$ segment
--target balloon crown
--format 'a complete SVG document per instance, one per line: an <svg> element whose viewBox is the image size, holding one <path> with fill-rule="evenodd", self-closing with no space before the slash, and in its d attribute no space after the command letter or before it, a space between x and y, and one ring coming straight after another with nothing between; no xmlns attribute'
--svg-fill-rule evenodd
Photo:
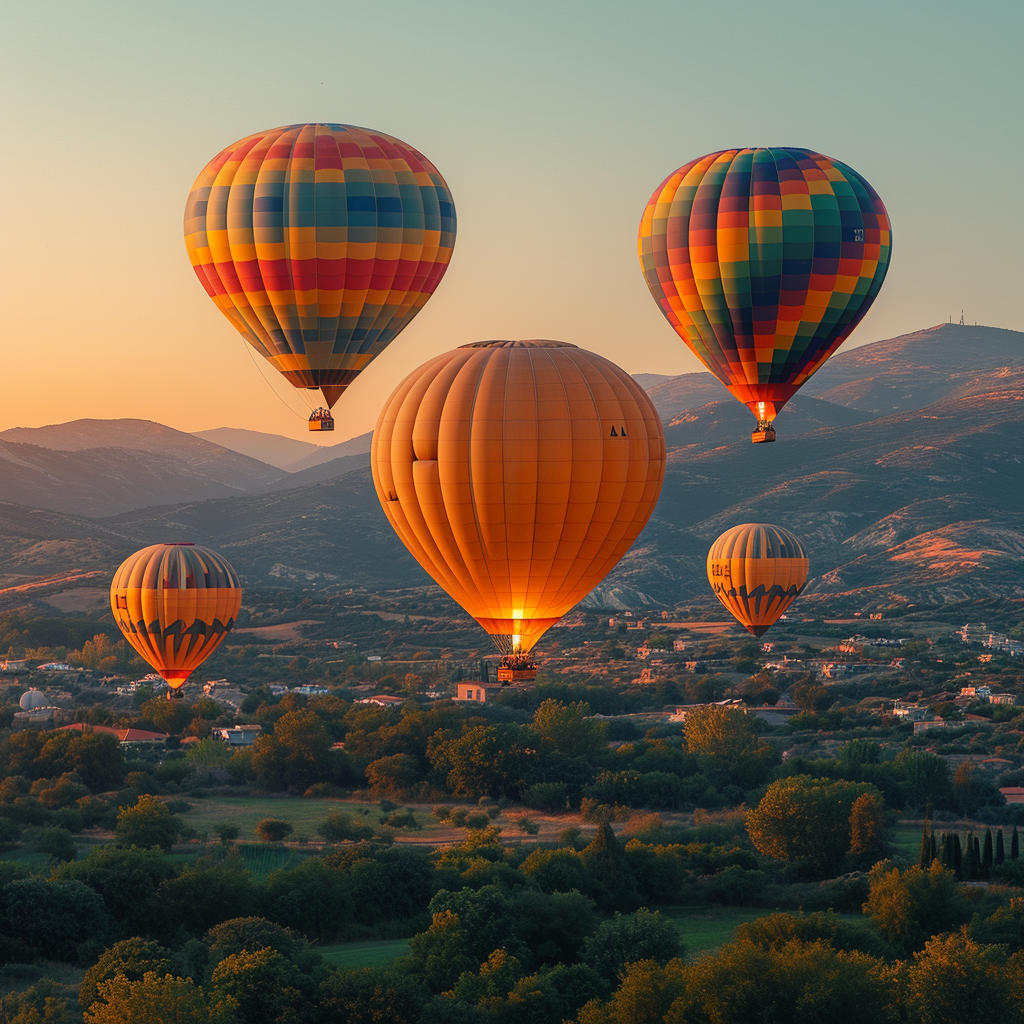
<svg viewBox="0 0 1024 1024"><path fill-rule="evenodd" d="M174 542L163 542L163 546L195 546L193 542L187 542L178 541Z"/></svg>
<svg viewBox="0 0 1024 1024"><path fill-rule="evenodd" d="M559 341L539 339L532 340L494 340L477 342L459 346L459 348L511 348L515 347L536 348L577 348L578 346L568 343Z"/></svg>

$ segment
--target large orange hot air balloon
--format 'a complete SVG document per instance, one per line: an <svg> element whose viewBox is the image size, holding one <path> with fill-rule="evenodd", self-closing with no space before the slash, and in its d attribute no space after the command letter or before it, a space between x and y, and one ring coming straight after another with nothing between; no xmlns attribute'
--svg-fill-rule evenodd
<svg viewBox="0 0 1024 1024"><path fill-rule="evenodd" d="M809 566L808 558L799 540L787 530L769 524L743 524L726 531L712 545L707 558L707 575L715 594L721 602L749 632L759 637L780 617L802 591L806 583Z"/></svg>
<svg viewBox="0 0 1024 1024"><path fill-rule="evenodd" d="M223 557L206 548L188 543L155 544L140 550L125 560L115 572L110 593L112 611L116 622L130 644L167 682L173 690L182 686L189 676L221 643L234 624L240 608L242 591L235 571Z"/></svg>
<svg viewBox="0 0 1024 1024"><path fill-rule="evenodd" d="M207 164L192 187L185 210L185 240L194 270L213 301L246 341L296 388L320 390L328 407L416 315L435 290L447 268L455 240L455 209L447 185L435 166L413 147L383 132L342 124L309 122L258 132L227 147ZM333 429L333 419L324 411L310 419L310 429Z"/></svg>
<svg viewBox="0 0 1024 1024"><path fill-rule="evenodd" d="M866 180L849 166L811 150L785 148L723 150L692 161L677 169L655 190L642 217L638 238L640 260L646 281L661 310L686 345L758 419L754 442L774 441L773 419L795 392L845 340L868 311L885 278L891 250L891 228L884 205Z"/></svg>
<svg viewBox="0 0 1024 1024"><path fill-rule="evenodd" d="M599 584L637 538L657 504L665 472L665 441L659 416L644 390L626 373L604 357L558 341L491 341L464 346L432 359L406 377L385 403L373 436L371 463L378 497L396 533L425 570L510 653L525 655L548 628Z"/></svg>

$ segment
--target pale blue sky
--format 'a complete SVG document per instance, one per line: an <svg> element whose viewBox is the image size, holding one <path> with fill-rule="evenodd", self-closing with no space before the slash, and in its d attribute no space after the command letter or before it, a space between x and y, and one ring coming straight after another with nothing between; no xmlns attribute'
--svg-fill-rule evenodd
<svg viewBox="0 0 1024 1024"><path fill-rule="evenodd" d="M187 191L203 164L228 143L261 128L302 121L343 121L387 131L420 148L445 175L456 202L460 230L450 270L425 310L340 402L337 440L371 428L384 395L410 369L437 352L486 337L552 337L591 347L635 372L681 372L700 368L663 319L642 281L635 252L636 226L650 192L675 167L706 152L738 145L792 145L816 149L852 165L874 185L893 218L894 248L889 276L872 311L848 344L878 340L965 314L968 321L1021 330L1024 206L1021 199L1024 1L831 2L393 3L49 3L8 5L0 31L7 239L0 274L5 312L0 380L0 428L79 417L141 416L191 430L229 424L304 436L304 426L275 396L193 276L182 242L181 217Z"/></svg>

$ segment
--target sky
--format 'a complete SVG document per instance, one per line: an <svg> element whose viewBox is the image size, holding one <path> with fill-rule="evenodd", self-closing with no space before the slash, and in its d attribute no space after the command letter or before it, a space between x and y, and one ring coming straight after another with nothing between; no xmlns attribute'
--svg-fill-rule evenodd
<svg viewBox="0 0 1024 1024"><path fill-rule="evenodd" d="M223 147L259 129L300 122L335 121L379 129L419 148L442 172L457 204L458 236L449 271L425 308L336 405L335 443L370 429L389 390L427 358L465 343L492 338L554 338L592 349L634 372L674 374L703 369L665 321L645 286L636 255L636 228L650 193L674 168L705 153L738 146L783 145L815 149L855 167L881 195L893 224L893 256L883 290L847 348L956 319L1023 331L1024 204L1021 198L1024 5L1018 0L861 0L856 4L821 0L591 0L466 0L171 2L34 2L8 5L0 23L0 114L5 142L0 178L7 209L0 253L0 429L90 418L139 417L191 432L229 425L307 439L305 403L242 340L209 300L189 265L181 229L185 199L198 172Z"/></svg>

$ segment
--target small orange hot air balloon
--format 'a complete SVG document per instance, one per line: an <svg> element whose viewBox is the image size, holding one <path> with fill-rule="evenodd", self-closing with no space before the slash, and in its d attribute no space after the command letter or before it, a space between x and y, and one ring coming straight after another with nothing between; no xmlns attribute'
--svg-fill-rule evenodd
<svg viewBox="0 0 1024 1024"><path fill-rule="evenodd" d="M596 587L632 545L653 512L665 475L665 441L659 416L644 390L621 368L594 353L558 341L491 341L464 346L432 359L409 375L386 401L374 431L371 464L378 497L393 528L419 563L509 654L507 667L515 668L548 628Z"/></svg>
<svg viewBox="0 0 1024 1024"><path fill-rule="evenodd" d="M717 598L751 634L760 637L772 626L802 591L806 583L809 566L808 558L799 540L787 530L768 524L743 524L726 531L712 545L707 558L707 576Z"/></svg>
<svg viewBox="0 0 1024 1024"><path fill-rule="evenodd" d="M235 571L223 557L206 548L189 543L169 543L149 546L129 556L115 572L110 593L112 611L116 622L130 644L175 690L183 685L191 673L219 646L233 626L240 608L242 591Z"/></svg>

